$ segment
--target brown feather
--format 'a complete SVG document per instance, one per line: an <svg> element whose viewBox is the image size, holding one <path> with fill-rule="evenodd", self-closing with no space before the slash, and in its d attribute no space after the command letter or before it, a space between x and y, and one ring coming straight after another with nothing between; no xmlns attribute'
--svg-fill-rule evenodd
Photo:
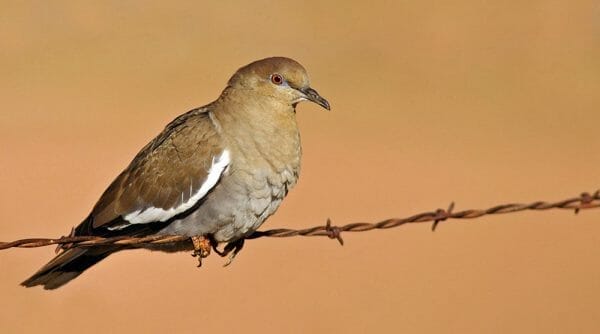
<svg viewBox="0 0 600 334"><path fill-rule="evenodd" d="M224 149L220 143L219 135L208 115L210 105L205 108L196 109L182 115L169 124L163 132L141 150L131 163L108 188L97 203L91 214L93 218L93 228L104 227L111 227L110 223L132 212L152 208L170 209L188 200L206 179L213 157L218 156ZM190 178L193 178L193 191L190 193Z"/></svg>

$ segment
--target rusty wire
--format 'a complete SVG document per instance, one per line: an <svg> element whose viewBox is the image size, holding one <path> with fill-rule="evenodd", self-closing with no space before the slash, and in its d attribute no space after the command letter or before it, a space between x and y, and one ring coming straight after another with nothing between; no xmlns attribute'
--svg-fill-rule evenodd
<svg viewBox="0 0 600 334"><path fill-rule="evenodd" d="M246 238L255 239L263 237L274 237L278 238L300 236L324 236L337 240L343 246L342 232L363 232L378 229L387 229L401 226L410 223L418 223L433 222L432 229L433 231L440 222L451 219L472 219L487 215L503 214L531 210L537 211L553 209L564 209L573 210L577 214L580 210L600 207L600 189L593 194L585 192L579 196L556 202L550 202L538 201L527 204L514 203L497 205L483 210L466 210L454 212L454 203L449 204L448 209L439 209L414 215L409 217L388 219L375 223L358 222L340 226L333 226L329 219L326 225L297 230L286 228L257 231ZM163 244L181 241L189 240L189 237L179 236L156 236L136 237L123 236L106 238L91 236L85 236L63 237L54 239L46 238L35 238L23 239L10 242L0 242L0 250L11 248L31 248L52 245L68 245L68 247L88 247L112 244L135 247L150 244Z"/></svg>

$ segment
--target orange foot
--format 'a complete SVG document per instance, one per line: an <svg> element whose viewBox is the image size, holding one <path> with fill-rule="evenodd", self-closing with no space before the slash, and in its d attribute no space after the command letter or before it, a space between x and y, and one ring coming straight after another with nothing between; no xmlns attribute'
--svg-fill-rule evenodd
<svg viewBox="0 0 600 334"><path fill-rule="evenodd" d="M212 247L210 239L204 236L195 236L191 238L193 244L194 250L192 254L193 257L198 257L198 267L202 267L202 259L210 255L210 252Z"/></svg>

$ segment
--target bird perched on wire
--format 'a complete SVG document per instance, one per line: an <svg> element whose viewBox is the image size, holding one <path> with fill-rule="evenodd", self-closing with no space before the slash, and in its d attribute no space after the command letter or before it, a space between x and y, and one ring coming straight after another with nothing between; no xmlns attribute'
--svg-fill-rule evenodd
<svg viewBox="0 0 600 334"><path fill-rule="evenodd" d="M102 195L87 218L71 232L71 236L99 236L103 237L124 236L175 235L190 237L192 241L147 247L164 251L193 250L200 260L210 253L211 248L223 256L229 255L228 264L241 249L245 238L255 231L279 206L291 187L296 184L300 170L301 151L300 136L296 120L296 107L299 102L312 101L329 111L330 103L310 87L307 72L297 61L282 57L273 57L256 61L239 69L231 78L218 99L208 105L194 109L176 118L155 138L140 151L129 165L110 185ZM125 249L128 246L108 245L88 248L67 248L21 285L28 287L42 285L46 289L55 289L67 283L112 253ZM221 252L215 247L220 243L227 244Z"/></svg>

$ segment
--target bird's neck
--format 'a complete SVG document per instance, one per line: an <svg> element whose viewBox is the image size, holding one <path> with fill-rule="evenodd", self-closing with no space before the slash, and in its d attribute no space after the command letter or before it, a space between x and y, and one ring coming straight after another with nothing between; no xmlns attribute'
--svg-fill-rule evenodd
<svg viewBox="0 0 600 334"><path fill-rule="evenodd" d="M232 147L238 147L246 153L256 151L255 153L265 158L272 165L279 165L288 169L299 170L301 150L300 145L300 137L297 125L294 106L284 103L270 96L258 95L248 90L227 88L214 104L214 111L212 116L222 129L222 134L227 142L236 142Z"/></svg>
<svg viewBox="0 0 600 334"><path fill-rule="evenodd" d="M253 128L252 131L260 131L274 132L279 130L277 129L297 130L295 108L292 104L284 102L272 96L257 94L253 90L239 89L235 89L228 87L214 104L215 115L228 123L239 126L248 126Z"/></svg>

